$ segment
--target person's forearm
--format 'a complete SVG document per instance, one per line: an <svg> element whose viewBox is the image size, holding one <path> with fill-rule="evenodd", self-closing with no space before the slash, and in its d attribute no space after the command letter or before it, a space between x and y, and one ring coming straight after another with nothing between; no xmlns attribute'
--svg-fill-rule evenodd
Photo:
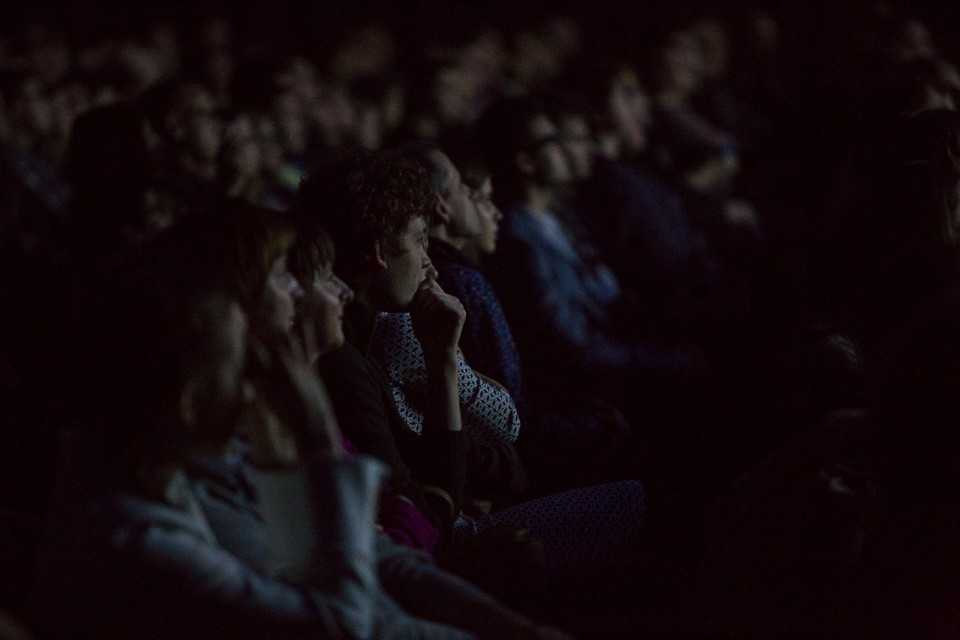
<svg viewBox="0 0 960 640"><path fill-rule="evenodd" d="M433 452L429 457L430 462L422 471L421 481L444 489L451 501L452 517L456 518L462 505L466 469L462 443L462 424L458 388L458 370L456 352L449 358L427 360L427 389L422 438L425 454L428 450Z"/></svg>
<svg viewBox="0 0 960 640"><path fill-rule="evenodd" d="M424 418L424 430L445 431L458 431L462 429L458 384L458 376L459 372L457 354L453 352L427 361L427 386L426 403Z"/></svg>
<svg viewBox="0 0 960 640"><path fill-rule="evenodd" d="M465 431L478 442L492 444L515 442L520 432L520 420L513 400L503 387L486 379L472 370L461 357L459 375L459 389L462 417Z"/></svg>

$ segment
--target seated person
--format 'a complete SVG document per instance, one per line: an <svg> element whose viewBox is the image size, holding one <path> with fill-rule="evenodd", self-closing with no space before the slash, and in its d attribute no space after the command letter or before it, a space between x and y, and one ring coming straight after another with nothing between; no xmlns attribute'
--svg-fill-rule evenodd
<svg viewBox="0 0 960 640"><path fill-rule="evenodd" d="M477 136L483 161L490 167L502 201L506 203L498 251L490 259L488 274L502 302L524 359L534 371L529 371L530 392L541 401L561 402L572 397L591 396L610 386L641 377L666 377L700 372L704 360L698 349L683 345L658 344L643 334L643 314L620 314L625 307L618 281L602 265L592 264L578 253L552 209L572 176L555 126L535 101L516 99L493 104L478 123ZM624 392L635 393L635 384Z"/></svg>
<svg viewBox="0 0 960 640"><path fill-rule="evenodd" d="M361 451L376 454L426 484L448 469L449 485L461 495L455 514L460 516L466 495L498 500L509 499L511 492L494 464L503 458L484 457L452 467L450 453L454 447L428 455L427 443L458 438L483 452L504 452L507 443L472 438L465 428L461 410L469 404L457 382L473 378L460 376L460 367L465 367L457 348L464 319L462 304L440 288L426 250L426 220L434 196L424 169L398 152L354 156L317 171L301 186L300 214L310 215L330 233L337 251L335 267L356 292L356 300L347 310L347 345L320 359L320 369L329 381L334 406L343 423L361 431L353 441ZM639 482L625 482L567 492L470 518L459 517L454 525L454 539L461 542L499 523L527 529L543 543L548 566L555 571L632 552L643 514L643 492ZM489 395L478 408L489 426L510 423L515 412L512 403L496 404L501 396Z"/></svg>
<svg viewBox="0 0 960 640"><path fill-rule="evenodd" d="M290 269L301 285L304 295L297 302L297 335L302 336L308 363L314 367L319 357L343 345L345 340L342 323L345 306L353 299L353 290L333 272L334 249L329 236L320 228L313 228L310 233L301 234L289 252ZM428 517L429 507L416 486L408 486L405 494L384 481L381 493L378 523L389 537L399 544L433 553L439 541L439 532ZM348 451L356 451L355 447L343 435L343 442Z"/></svg>
<svg viewBox="0 0 960 640"><path fill-rule="evenodd" d="M467 257L465 250L469 244L489 254L496 249L498 223L502 216L491 199L492 187L489 174L476 169L479 179L475 186L467 185L466 178L442 151L435 147L417 144L404 149L426 169L436 193L435 197L428 253L438 272L438 281L444 289L458 298L468 312L459 344L473 368L503 384L515 403L524 426L517 447L535 485L534 491L567 489L587 482L637 476L637 459L614 462L610 446L622 447L630 428L616 408L592 398L578 406L535 406L524 390L519 355L510 329L496 294L473 260Z"/></svg>
<svg viewBox="0 0 960 640"><path fill-rule="evenodd" d="M224 295L209 292L172 297L160 287L140 281L121 290L123 326L113 322L114 344L106 345L101 367L92 370L111 386L113 402L102 396L89 434L67 447L40 552L36 603L38 628L48 637L172 637L225 636L233 637L365 635L373 626L372 594L376 584L372 555L373 498L382 466L369 459L345 459L329 447L303 455L310 472L326 476L326 494L314 496L321 517L314 523L322 534L313 574L298 585L258 572L219 544L199 506L184 472L187 456L193 451L226 447L244 403L246 383L243 373L246 319L239 306ZM358 501L345 500L347 486Z"/></svg>
<svg viewBox="0 0 960 640"><path fill-rule="evenodd" d="M267 343L252 345L253 362L243 363L247 345L247 315L228 293L236 288L212 254L197 252L206 242L185 241L197 229L182 225L158 240L146 271L133 270L118 288L124 311L104 318L104 353L97 383L109 386L98 395L88 434L71 442L42 546L36 605L45 636L124 637L280 637L420 638L516 637L541 632L561 638L561 633L539 628L461 580L435 568L424 556L399 549L375 533L376 498L385 466L370 457L345 455L322 386L295 353ZM226 528L230 518L207 519L206 497L184 474L190 457L231 454L240 415L251 412L261 419L245 419L256 487L250 498L235 502L233 526L262 526L268 533L268 555L232 548L240 537ZM275 301L273 319L288 318L280 311L292 307L292 286L272 292L264 276L251 297ZM404 595L403 606L386 593L400 589ZM277 268L280 280L292 281L286 269Z"/></svg>

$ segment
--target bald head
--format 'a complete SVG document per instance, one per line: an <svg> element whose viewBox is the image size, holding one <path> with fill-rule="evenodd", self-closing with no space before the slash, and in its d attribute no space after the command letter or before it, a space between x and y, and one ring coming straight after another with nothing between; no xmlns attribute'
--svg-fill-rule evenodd
<svg viewBox="0 0 960 640"><path fill-rule="evenodd" d="M436 147L429 145L416 145L406 149L407 153L421 164L427 172L435 193L435 199L430 233L459 247L468 240L477 237L481 231L480 217L472 197L472 191L463 181L459 171L446 154Z"/></svg>

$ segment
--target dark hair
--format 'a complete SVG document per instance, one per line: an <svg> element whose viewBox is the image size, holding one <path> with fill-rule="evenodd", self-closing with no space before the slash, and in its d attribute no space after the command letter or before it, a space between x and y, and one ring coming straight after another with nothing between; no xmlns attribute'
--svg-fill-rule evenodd
<svg viewBox="0 0 960 640"><path fill-rule="evenodd" d="M479 190L483 185L486 180L491 179L491 172L483 163L475 159L471 159L463 162L458 168L460 171L463 182L472 189Z"/></svg>
<svg viewBox="0 0 960 640"><path fill-rule="evenodd" d="M146 217L145 195L154 180L152 158L143 135L139 113L123 104L96 107L79 116L72 127L64 163L64 173L71 190L71 207L75 217L83 232L93 238L106 243L119 242L125 227L142 225Z"/></svg>
<svg viewBox="0 0 960 640"><path fill-rule="evenodd" d="M288 252L296 238L296 228L284 214L231 199L222 204L222 210L211 213L211 225L221 236L221 250L215 253L223 261L222 267L233 276L235 286L232 292L247 312L253 315L258 306L273 263Z"/></svg>
<svg viewBox="0 0 960 640"><path fill-rule="evenodd" d="M954 110L932 109L892 120L877 131L873 143L865 145L858 167L856 188L860 189L867 223L872 223L866 228L878 233L877 239L899 244L916 241L915 249L922 253L957 243L954 215L958 205L956 189L960 178L960 118Z"/></svg>
<svg viewBox="0 0 960 640"><path fill-rule="evenodd" d="M523 180L514 164L514 158L517 152L528 149L532 142L530 125L537 117L547 112L538 98L531 96L520 96L501 99L493 103L483 112L474 129L474 147L480 159L489 167L493 181L497 184L498 194L510 198L520 197Z"/></svg>
<svg viewBox="0 0 960 640"><path fill-rule="evenodd" d="M614 85L628 72L639 77L635 66L625 58L594 56L582 59L573 66L564 77L563 90L552 96L548 103L551 110L551 117L574 115L583 115L594 127L603 128L609 126L609 98Z"/></svg>
<svg viewBox="0 0 960 640"><path fill-rule="evenodd" d="M838 314L863 331L875 331L883 318L901 317L946 286L956 269L960 236L956 218L960 180L960 116L951 110L927 110L906 118L898 118L876 128L871 139L861 144L840 198L826 266L830 274L824 284Z"/></svg>
<svg viewBox="0 0 960 640"><path fill-rule="evenodd" d="M83 371L88 379L80 383L85 392L84 408L90 429L103 435L123 459L117 461L121 468L144 459L159 463L181 462L193 435L184 430L177 420L166 419L187 382L210 372L223 347L223 324L234 298L229 292L231 285L225 273L217 273L208 254L197 252L208 244L207 230L195 225L180 224L160 234L124 270L113 275L108 297L96 305L89 320L91 327Z"/></svg>
<svg viewBox="0 0 960 640"><path fill-rule="evenodd" d="M960 92L950 76L953 69L949 62L938 59L916 58L898 62L890 66L877 81L875 89L867 95L866 110L876 113L875 119L888 118L909 115L924 108L928 100L927 92L929 88L950 96L956 104L960 102Z"/></svg>
<svg viewBox="0 0 960 640"><path fill-rule="evenodd" d="M240 199L224 198L214 202L208 209L180 219L164 237L164 243L181 245L177 251L181 260L196 265L194 278L223 290L236 300L251 317L255 317L273 263L288 252L296 238L296 227L285 214L250 204Z"/></svg>
<svg viewBox="0 0 960 640"><path fill-rule="evenodd" d="M302 224L296 240L288 254L288 267L291 273L305 290L312 285L314 275L319 271L327 267L332 267L335 259L335 248L329 234L320 226L307 222Z"/></svg>
<svg viewBox="0 0 960 640"><path fill-rule="evenodd" d="M572 93L561 91L552 91L545 95L545 105L548 115L553 121L559 125L562 120L572 117L577 117L582 118L588 122L593 122L594 120L591 116L591 107L589 101L582 96Z"/></svg>
<svg viewBox="0 0 960 640"><path fill-rule="evenodd" d="M320 166L302 183L293 210L299 218L307 219L324 228L330 236L336 249L336 269L348 281L354 280L361 273L375 242L384 241L391 249L413 218L428 217L434 194L425 170L416 162L396 149L377 152L356 152Z"/></svg>
<svg viewBox="0 0 960 640"><path fill-rule="evenodd" d="M182 107L190 91L197 90L210 91L209 87L198 77L194 75L184 75L162 81L147 88L136 100L135 107L150 125L154 132L162 138L167 145L172 142L167 122L168 116Z"/></svg>

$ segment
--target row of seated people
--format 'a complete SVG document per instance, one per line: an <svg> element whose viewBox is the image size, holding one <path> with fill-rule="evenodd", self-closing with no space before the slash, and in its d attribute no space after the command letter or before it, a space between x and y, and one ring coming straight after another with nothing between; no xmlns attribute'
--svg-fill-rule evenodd
<svg viewBox="0 0 960 640"><path fill-rule="evenodd" d="M589 121L564 101L503 100L481 117L471 157L420 144L325 164L312 171L286 214L203 197L200 210L149 207L136 153L118 177L116 157L77 152L73 204L82 233L62 289L71 309L47 350L68 361L54 376L65 387L51 432L68 428L36 566L24 561L37 598L23 613L42 636L336 634L361 637L564 637L509 610L477 587L516 607L540 613L544 584L565 585L571 598L548 612L580 635L633 637L639 596L684 580L681 561L701 531L685 531L691 496L708 503L744 462L727 460L714 441L743 407L742 362L773 346L751 308L759 245L753 213L721 196L731 168L722 139L684 179L692 190L679 191L643 152L646 116L639 86L629 71L615 74L602 96L635 99L610 110L630 114L616 137L616 153L591 153ZM879 454L861 431L862 416L843 415L785 449L732 488L706 525L716 536L704 620L644 620L653 634L658 624L710 634L716 624L777 626L785 601L811 615L830 598L810 595L840 567L892 557L869 533L876 520L914 563L894 563L893 576L917 580L948 545L872 508L871 485L851 470L865 456L894 470L879 474L879 490L921 521L950 516L950 333L955 197L955 113L926 111L883 130L885 144L864 145L854 213L836 235L836 319L858 342L829 337L827 354L844 377L861 365L846 356L860 347L880 394ZM922 602L926 586L903 594L869 591L848 574L831 607L900 612ZM822 417L821 361L805 385L773 399L784 423L804 427ZM98 149L105 124L137 139L143 129L142 113L120 105L89 113ZM664 526L675 563L653 577L637 558L642 534ZM791 519L792 500L817 497L802 506L828 533L814 545L790 545L789 534L805 528ZM781 585L752 564L762 550L795 570ZM747 596L772 611L770 620L728 614ZM698 610L703 594L672 590L670 606ZM850 399L842 377L830 380L833 405ZM666 487L680 495L659 495L645 524L646 493ZM842 549L815 577L802 565ZM617 591L630 600L614 616L606 608ZM578 625L563 617L588 611Z"/></svg>
<svg viewBox="0 0 960 640"><path fill-rule="evenodd" d="M369 290L355 282L358 300L375 290L402 308L412 305L429 354L443 357L420 423L403 422L404 434L386 426L385 388L364 358L325 377L348 382L346 397L335 389L330 401L312 366L344 348L343 313L352 289L333 274L335 245L314 225L296 241L296 227L278 214L233 203L186 219L151 241L138 258L125 263L109 300L92 301L88 325L97 382L87 393L88 409L64 438L55 486L40 543L36 579L37 629L52 636L237 637L565 637L506 608L472 584L436 566L432 554L456 567L481 560L472 554L458 560L454 521L464 512L465 495L491 498L514 482L512 466L483 456L507 456L517 428L510 399L497 387L477 391L479 382L457 358L456 343L464 315L454 299L435 287L423 244L411 240L431 192L421 169L418 196L396 213L406 217L403 233L376 240L367 259ZM546 569L558 570L599 553L624 552L642 513L642 492L610 502L605 542L572 527L549 505L516 509L511 525L546 516L565 529L542 552ZM351 181L368 177L354 167L344 175L330 169L344 197L355 193ZM457 382L461 368L479 407L461 406ZM515 531L503 543L521 550L533 542ZM316 203L331 212L340 204L333 194ZM288 257L297 262L303 287L288 270ZM396 447L391 451L371 449L376 441Z"/></svg>
<svg viewBox="0 0 960 640"><path fill-rule="evenodd" d="M44 636L131 634L153 637L326 633L360 637L563 637L563 632L536 625L475 586L524 607L524 597L611 561L634 572L650 567L635 562L645 493L635 480L572 489L521 502L532 452L513 448L523 439L518 407L503 386L468 366L465 305L442 288L427 247L471 270L454 231L485 208L442 151L419 144L400 151L356 155L322 167L303 184L296 207L285 215L230 200L188 217L107 269L112 287L85 292L78 386L86 402L61 435L61 452L34 568L36 627ZM738 518L768 524L790 516L762 514L773 493L778 501L812 470L849 502L840 513L878 519L924 568L933 561L917 532L860 510L872 485L847 466L864 455L895 467L872 478L887 497L911 497L950 477L943 457L952 440L943 428L952 415L940 394L949 390L953 291L949 236L942 250L904 274L920 283L902 317L874 329L903 339L885 350L867 341L870 357L898 362L893 377L877 386L889 394L877 428L866 438L862 414L840 414L776 455L730 490L722 503ZM926 220L903 212L911 201L939 226L936 181L957 182L943 167L960 133L954 111L930 111L893 126L885 148L893 172L915 167L884 194L901 198L888 223L925 224ZM479 272L453 276L467 305L494 308L492 323L506 326ZM742 562L741 520L733 519L733 533L717 525L713 543L727 545L714 562ZM851 532L833 504L812 504L807 492L797 500L844 535ZM920 440L902 432L907 406L929 418ZM914 508L926 519L953 494L940 487ZM879 551L868 544L837 543L857 560ZM939 349L936 372L904 366ZM581 448L552 440L552 456L575 458ZM717 583L743 588L733 564ZM565 416L546 417L531 408L531 428ZM896 562L897 575L916 576L916 568ZM775 550L804 558L809 548Z"/></svg>

